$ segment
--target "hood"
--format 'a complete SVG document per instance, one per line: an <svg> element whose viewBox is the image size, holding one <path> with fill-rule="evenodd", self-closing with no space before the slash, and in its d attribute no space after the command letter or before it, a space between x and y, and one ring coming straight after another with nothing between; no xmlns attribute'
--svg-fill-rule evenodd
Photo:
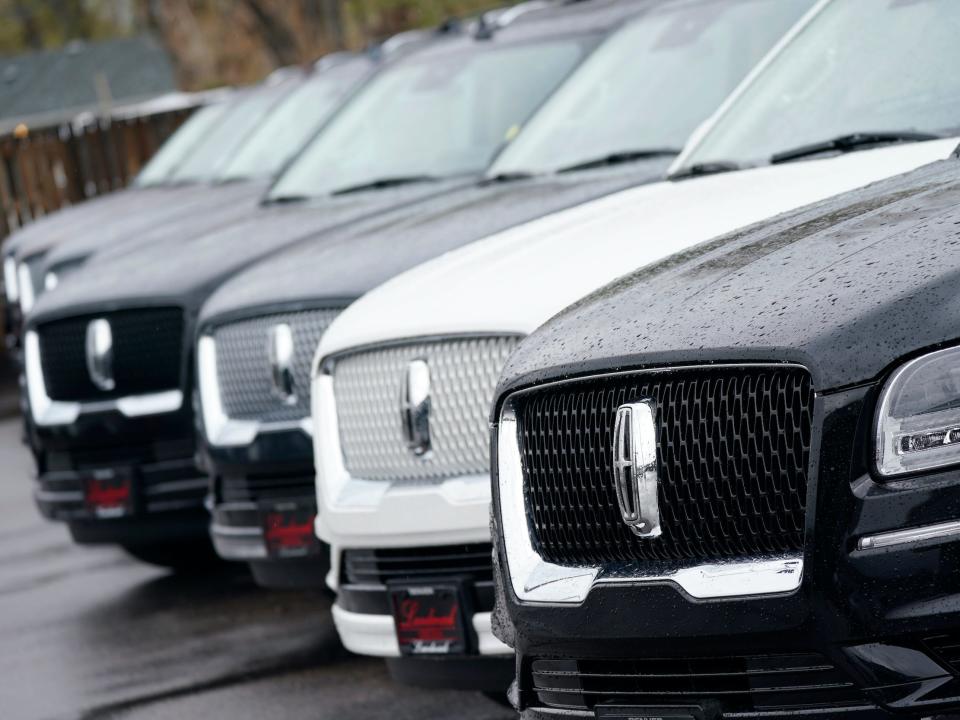
<svg viewBox="0 0 960 720"><path fill-rule="evenodd" d="M474 333L527 334L569 304L630 270L656 261L711 238L777 214L948 157L957 145L956 139L887 147L824 159L790 163L676 182L660 183L626 191L515 228L439 258L397 277L370 293L337 318L325 334L319 348L322 356L369 344L413 337Z"/></svg>
<svg viewBox="0 0 960 720"><path fill-rule="evenodd" d="M118 212L142 211L164 202L171 192L181 188L153 187L130 187L92 198L75 205L62 208L28 223L5 240L3 247L4 255L30 256L45 251L51 246L80 232L85 232L115 217Z"/></svg>
<svg viewBox="0 0 960 720"><path fill-rule="evenodd" d="M85 203L69 209L61 219L58 212L51 217L51 228L37 227L30 237L17 243L17 256L19 261L30 260L64 244L85 244L91 248L103 247L125 239L209 203L246 201L253 202L263 193L264 185L260 183L239 183L234 186L188 185L127 190L108 196L110 202Z"/></svg>
<svg viewBox="0 0 960 720"><path fill-rule="evenodd" d="M201 323L259 312L271 312L279 306L319 304L333 300L352 300L401 272L438 255L519 224L625 188L662 179L670 160L656 159L619 167L504 182L484 183L437 196L413 206L396 209L365 222L352 224L339 234L335 245L326 236L322 242L305 244L274 258L270 258L235 276L216 291L203 308Z"/></svg>
<svg viewBox="0 0 960 720"><path fill-rule="evenodd" d="M510 360L502 377L502 389L594 371L674 364L753 361L797 362L809 368L819 392L872 381L907 355L960 339L960 173L960 160L952 158L823 202L698 246L662 262L642 268L577 303L529 337Z"/></svg>
<svg viewBox="0 0 960 720"><path fill-rule="evenodd" d="M264 207L260 211L233 224L204 235L173 236L128 252L122 246L93 257L84 267L83 272L69 275L56 290L41 297L27 319L29 326L53 319L139 306L178 305L194 313L206 297L227 278L263 257L351 222L397 205L413 202L427 195L458 186L452 183L417 185L325 199L306 205Z"/></svg>
<svg viewBox="0 0 960 720"><path fill-rule="evenodd" d="M74 266L87 260L93 255L106 259L137 250L155 243L166 243L171 237L180 240L209 233L258 211L260 199L267 187L264 182L243 182L194 188L192 195L171 196L166 203L147 212L120 222L111 221L96 232L86 232L62 241L46 253L42 261L44 275L47 271L58 272L67 266Z"/></svg>

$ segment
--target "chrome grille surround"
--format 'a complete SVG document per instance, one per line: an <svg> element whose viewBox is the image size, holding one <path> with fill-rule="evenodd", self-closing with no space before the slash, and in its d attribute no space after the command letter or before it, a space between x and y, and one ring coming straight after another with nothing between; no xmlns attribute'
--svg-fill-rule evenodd
<svg viewBox="0 0 960 720"><path fill-rule="evenodd" d="M798 590L803 578L803 552L787 552L760 556L722 559L642 561L611 563L586 562L561 565L543 558L537 547L527 508L525 471L517 409L518 401L529 393L546 388L569 386L590 378L577 378L567 381L556 381L513 393L505 398L500 408L497 432L497 452L498 464L495 482L498 489L498 508L509 581L516 596L522 604L577 605L583 603L597 585L660 583L674 583L695 599L705 599L788 593ZM641 374L652 375L675 372L676 368L667 367L596 375L593 379L622 377ZM726 367L771 367L759 364L717 365L704 366L711 371ZM819 438L814 430L810 457L817 457ZM814 392L813 427L818 427L817 401ZM778 368L801 368L795 365L778 364ZM686 371L697 369L686 365Z"/></svg>
<svg viewBox="0 0 960 720"><path fill-rule="evenodd" d="M309 388L311 363L321 337L343 308L334 308L277 313L226 323L212 329L212 336L216 345L216 369L222 407L227 418L237 420L251 420L264 424L297 422L310 414ZM273 384L268 344L271 329L280 324L287 324L293 333L295 351L293 369L297 394L295 403L286 403L277 393Z"/></svg>
<svg viewBox="0 0 960 720"><path fill-rule="evenodd" d="M332 372L340 443L345 468L351 477L384 481L430 482L452 477L486 474L489 470L489 410L501 369L521 338L514 336L491 336L424 340L360 350L335 357ZM418 456L407 447L401 412L401 396L406 366L417 360L425 360L430 369L431 391L431 452Z"/></svg>

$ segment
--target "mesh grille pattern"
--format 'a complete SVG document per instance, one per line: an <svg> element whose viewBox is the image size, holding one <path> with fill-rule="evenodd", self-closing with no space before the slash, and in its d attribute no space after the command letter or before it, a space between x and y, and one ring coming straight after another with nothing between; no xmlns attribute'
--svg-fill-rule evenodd
<svg viewBox="0 0 960 720"><path fill-rule="evenodd" d="M346 468L355 477L380 480L427 480L489 472L489 411L500 370L520 339L513 337L489 337L426 342L374 350L346 356L337 362L334 373L334 384L342 449ZM430 426L432 453L418 458L408 450L402 429L401 396L403 382L408 364L415 360L425 360L430 368L431 388Z"/></svg>
<svg viewBox="0 0 960 720"><path fill-rule="evenodd" d="M217 348L217 372L224 410L229 418L269 422L297 421L309 415L310 367L321 336L339 313L341 309L322 309L269 315L227 324L216 329L214 335ZM293 373L295 382L296 400L295 404L286 404L274 388L268 347L271 328L281 323L289 324L294 340L294 357Z"/></svg>
<svg viewBox="0 0 960 720"><path fill-rule="evenodd" d="M814 394L808 372L792 367L697 369L597 378L539 390L517 397L516 406L525 475L525 498L535 543L543 559L562 564L715 559L769 555L802 549ZM659 498L662 536L652 539L637 538L622 520L613 483L613 430L618 406L646 399L655 400L658 438Z"/></svg>
<svg viewBox="0 0 960 720"><path fill-rule="evenodd" d="M42 325L38 330L41 360L47 392L52 399L67 401L92 401L171 390L181 386L182 350L184 329L182 310L174 308L128 310L56 321ZM107 319L111 326L113 341L113 370L116 387L111 391L102 391L94 385L89 376L86 355L86 335L89 322L101 318Z"/></svg>
<svg viewBox="0 0 960 720"><path fill-rule="evenodd" d="M707 698L719 701L724 712L735 712L865 705L865 699L848 677L821 654L795 654L702 658L649 658L625 660L559 660L535 659L531 665L532 686L541 704L549 707L592 708L601 703L629 705L699 705Z"/></svg>

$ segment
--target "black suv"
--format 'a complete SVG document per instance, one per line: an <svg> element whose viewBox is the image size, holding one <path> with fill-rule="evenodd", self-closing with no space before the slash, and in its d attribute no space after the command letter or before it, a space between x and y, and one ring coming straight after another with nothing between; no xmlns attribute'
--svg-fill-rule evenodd
<svg viewBox="0 0 960 720"><path fill-rule="evenodd" d="M29 401L28 438L37 463L36 502L45 517L68 523L73 538L80 543L117 543L142 560L172 567L193 565L209 549L206 476L196 467L193 342L200 306L228 278L271 254L309 240L316 242L358 221L472 184L509 130L524 121L598 41L595 34L517 23L491 36L470 24L435 33L406 53L393 53L296 157L271 188L261 206L238 221L200 235L181 235L176 228L156 242L109 248L94 255L82 270L69 274L54 292L43 295L26 321L24 364ZM475 112L482 101L490 112Z"/></svg>
<svg viewBox="0 0 960 720"><path fill-rule="evenodd" d="M528 338L508 362L495 402L495 523L499 589L497 633L517 649L516 702L526 718L583 717L639 718L921 717L960 709L960 312L960 159L949 159L747 228L631 274L571 307Z"/></svg>

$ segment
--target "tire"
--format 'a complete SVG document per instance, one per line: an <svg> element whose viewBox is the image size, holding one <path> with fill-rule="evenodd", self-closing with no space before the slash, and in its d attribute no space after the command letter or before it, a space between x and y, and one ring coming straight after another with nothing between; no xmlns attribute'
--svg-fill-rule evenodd
<svg viewBox="0 0 960 720"><path fill-rule="evenodd" d="M191 542L170 543L158 544L123 544L123 549L131 556L139 561L169 569L179 573L187 573L205 570L224 563L216 554L211 543L201 540Z"/></svg>

